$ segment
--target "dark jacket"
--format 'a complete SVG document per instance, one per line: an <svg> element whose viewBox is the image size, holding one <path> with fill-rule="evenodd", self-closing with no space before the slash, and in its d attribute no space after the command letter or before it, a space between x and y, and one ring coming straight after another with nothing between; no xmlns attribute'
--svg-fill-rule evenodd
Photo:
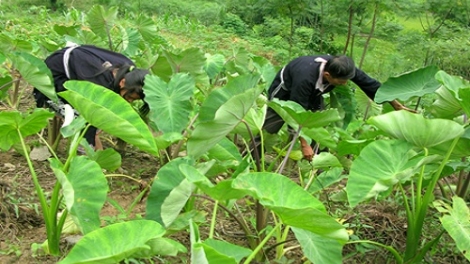
<svg viewBox="0 0 470 264"><path fill-rule="evenodd" d="M88 45L83 45L76 48L71 51L69 59L69 68L70 80L86 80L105 87L112 90L114 78L111 71L104 71L103 63L107 61L114 65L122 65L126 64L131 65L135 65L132 61L124 55L94 46ZM57 92L64 91L63 83L68 80L65 72L64 61L64 54L67 48L65 48L55 52L45 59L45 63L51 71L54 79L54 84Z"/></svg>
<svg viewBox="0 0 470 264"><path fill-rule="evenodd" d="M111 71L105 69L103 65L106 61L115 66L124 65L136 65L128 58L121 54L90 45L82 45L75 48L70 52L68 62L68 71L70 78L67 77L64 61L64 55L68 47L64 48L53 53L45 59L45 63L52 73L55 91L60 92L65 90L64 83L69 80L86 80L113 90L114 77ZM48 98L35 88L33 94L36 101L37 107L52 107L47 103ZM95 145L95 141L96 127L90 127L84 135L89 144ZM62 98L61 100L65 102Z"/></svg>
<svg viewBox="0 0 470 264"><path fill-rule="evenodd" d="M278 93L273 96L281 100L288 100L296 102L303 106L306 110L310 110L314 111L322 109L323 101L322 94L328 93L336 87L331 85L323 92L315 89L315 85L319 77L320 62L315 62L315 59L319 57L328 60L334 56L328 55L321 55L319 56L305 56L299 57L293 60L286 65L283 74L285 85L284 84L285 89L280 89ZM351 79L358 87L364 91L369 98L373 99L378 89L381 85L380 82L370 77L360 69L356 68L356 75ZM269 98L270 98L274 90L281 82L280 74L279 70L268 91Z"/></svg>

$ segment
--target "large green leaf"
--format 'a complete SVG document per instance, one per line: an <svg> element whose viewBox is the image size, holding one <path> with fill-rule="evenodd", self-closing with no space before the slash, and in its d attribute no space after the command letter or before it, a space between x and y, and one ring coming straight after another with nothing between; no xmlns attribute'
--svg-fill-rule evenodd
<svg viewBox="0 0 470 264"><path fill-rule="evenodd" d="M338 264L342 263L342 251L343 247L338 241L324 237L308 231L293 227L292 226L292 231L293 231L302 248L304 255L313 263L326 263L331 264L338 263Z"/></svg>
<svg viewBox="0 0 470 264"><path fill-rule="evenodd" d="M418 147L424 148L428 148L450 140L463 134L464 130L463 126L451 120L439 119L427 119L420 115L411 113L407 111L394 111L386 114L374 117L368 120L368 122L374 125L392 137L404 140Z"/></svg>
<svg viewBox="0 0 470 264"><path fill-rule="evenodd" d="M246 91L231 98L218 109L215 115L214 120L206 122L198 123L188 141L187 145L188 155L196 159L205 153L216 144L239 124L255 102L262 90L262 87L257 87Z"/></svg>
<svg viewBox="0 0 470 264"><path fill-rule="evenodd" d="M308 192L313 193L323 190L346 177L346 176L342 174L343 172L343 168L338 167L334 167L321 173L320 175L316 176L314 180L308 189Z"/></svg>
<svg viewBox="0 0 470 264"><path fill-rule="evenodd" d="M203 103L200 109L199 114L198 121L205 122L213 120L216 113L219 108L231 98L248 90L254 88L259 81L260 75L255 75L247 74L232 79L222 88L216 89L211 92L207 97Z"/></svg>
<svg viewBox="0 0 470 264"><path fill-rule="evenodd" d="M272 81L275 78L277 71L273 65L267 58L260 56L252 56L253 64L254 66L257 70L260 75L261 73L261 80L265 85L265 91L267 92Z"/></svg>
<svg viewBox="0 0 470 264"><path fill-rule="evenodd" d="M197 224L195 223L190 219L189 223L190 225L190 231L191 253L191 263L205 264L209 264L202 246L199 232ZM228 259L218 259L224 261ZM230 264L230 259L229 262Z"/></svg>
<svg viewBox="0 0 470 264"><path fill-rule="evenodd" d="M236 48L232 49L232 52L228 58L225 67L228 73L232 75L243 75L249 73L252 69L250 64L251 62L251 54L243 47L239 48Z"/></svg>
<svg viewBox="0 0 470 264"><path fill-rule="evenodd" d="M111 148L107 148L107 149L97 151L90 156L90 158L98 163L100 167L109 171L114 171L120 167L121 165L122 160L121 156L118 152Z"/></svg>
<svg viewBox="0 0 470 264"><path fill-rule="evenodd" d="M206 59L203 52L198 48L189 48L177 54L169 52L168 50L163 50L163 54L167 59L172 69L174 74L179 73L189 73L195 79L197 84L201 84L205 86L209 86L209 79L206 72L204 71L204 67Z"/></svg>
<svg viewBox="0 0 470 264"><path fill-rule="evenodd" d="M462 107L459 102L459 100L455 96L453 92L444 86L442 86L435 92L438 97L432 104L429 110L435 117L451 119L462 114Z"/></svg>
<svg viewBox="0 0 470 264"><path fill-rule="evenodd" d="M213 55L206 53L205 55L206 59L205 66L204 64L204 69L211 80L215 78L222 70L225 62L225 58L222 54L217 54Z"/></svg>
<svg viewBox="0 0 470 264"><path fill-rule="evenodd" d="M155 22L150 18L141 13L133 23L133 28L135 28L140 34L145 41L149 43L152 43L158 35L158 30Z"/></svg>
<svg viewBox="0 0 470 264"><path fill-rule="evenodd" d="M110 264L119 263L123 260L136 254L140 251L150 250L149 241L164 235L165 231L163 227L155 221L145 220L135 220L126 222L114 224L94 231L89 233L79 240L69 253L66 258L59 262L59 264L74 264L83 263Z"/></svg>
<svg viewBox="0 0 470 264"><path fill-rule="evenodd" d="M119 10L118 11L118 6L109 7L106 11L103 6L99 5L94 5L88 13L86 18L92 32L103 39L108 39L108 35L110 31L114 26L117 19Z"/></svg>
<svg viewBox="0 0 470 264"><path fill-rule="evenodd" d="M141 42L141 37L137 30L133 28L127 28L120 26L119 27L121 34L119 40L120 44L122 47L121 49L123 54L130 56L134 56L139 51L139 47L138 47L140 40Z"/></svg>
<svg viewBox="0 0 470 264"><path fill-rule="evenodd" d="M461 99L458 97L458 93L460 89L470 88L470 81L466 80L459 76L454 76L447 73L443 71L439 71L435 76L436 79L444 86L451 91L456 98L457 99Z"/></svg>
<svg viewBox="0 0 470 264"><path fill-rule="evenodd" d="M470 156L470 127L467 126L464 133L457 143L453 150L451 154L451 158L456 158L454 159L462 158ZM450 140L435 146L434 147L430 149L430 153L437 153L443 156L447 153L450 148L452 144L452 140Z"/></svg>
<svg viewBox="0 0 470 264"><path fill-rule="evenodd" d="M337 109L330 109L322 111L313 112L307 111L301 106L297 103L292 101L286 101L275 99L267 104L274 110L290 125L294 127L300 126L308 128L317 127L321 127L326 126L333 122L341 120Z"/></svg>
<svg viewBox="0 0 470 264"><path fill-rule="evenodd" d="M209 263L215 263L213 264L222 263L239 263L244 258L250 255L252 251L246 248L235 245L225 241L216 240L212 239L206 239L201 245L205 252L206 257Z"/></svg>
<svg viewBox="0 0 470 264"><path fill-rule="evenodd" d="M406 142L399 140L380 140L371 143L365 147L357 158L353 163L351 167L346 189L350 206L353 207L359 203L369 198L378 196L378 194L387 190L401 180L411 176L413 170L412 166L408 164L409 158L409 153L413 146Z"/></svg>
<svg viewBox="0 0 470 264"><path fill-rule="evenodd" d="M90 124L139 148L155 156L159 155L154 138L148 127L135 110L122 97L110 90L98 85L85 81L67 81L64 86L69 90L60 93Z"/></svg>
<svg viewBox="0 0 470 264"><path fill-rule="evenodd" d="M434 204L439 211L444 214L440 219L443 226L455 242L458 249L465 257L470 262L470 211L465 201L461 197L453 196L453 206L451 207L443 202L435 202Z"/></svg>
<svg viewBox="0 0 470 264"><path fill-rule="evenodd" d="M167 58L162 56L158 56L153 65L151 66L151 70L153 74L158 76L164 80L165 82L169 82L171 79L172 74L173 76L173 70Z"/></svg>
<svg viewBox="0 0 470 264"><path fill-rule="evenodd" d="M184 158L178 158L171 161L159 169L156 179L153 183L147 200L146 211L146 218L156 221L166 227L168 227L177 217L191 195L194 188L193 184L186 180L184 175L179 168L181 164L194 164L191 160Z"/></svg>
<svg viewBox="0 0 470 264"><path fill-rule="evenodd" d="M76 156L72 161L68 172L64 172L59 161L55 159L50 160L51 167L55 174L61 184L67 208L75 223L79 226L82 233L86 234L100 228L101 224L100 217L100 212L106 200L108 189L107 181L99 165L85 156Z"/></svg>
<svg viewBox="0 0 470 264"><path fill-rule="evenodd" d="M332 149L336 149L337 145L337 143L335 137L332 137L332 136L328 130L322 127L317 127L319 128L303 128L301 132L301 136L305 135L311 138L312 139L322 147L320 148L327 147Z"/></svg>
<svg viewBox="0 0 470 264"><path fill-rule="evenodd" d="M6 32L8 31L3 31L0 35L0 50L6 54L4 55L7 55L11 52L18 51L27 52L31 52L33 48L32 44L30 41L24 40L19 39Z"/></svg>
<svg viewBox="0 0 470 264"><path fill-rule="evenodd" d="M360 155L359 154L364 147L372 141L370 140L357 140L351 139L353 140L342 140L338 143L338 147L337 149L338 155L343 156L350 154L356 155Z"/></svg>
<svg viewBox="0 0 470 264"><path fill-rule="evenodd" d="M11 76L2 76L4 77L0 77L0 100L2 100L2 101L9 95L8 91L13 85L14 84L13 79ZM1 61L1 53L0 55L0 64L4 63L2 62Z"/></svg>
<svg viewBox="0 0 470 264"><path fill-rule="evenodd" d="M20 73L23 78L32 86L38 89L42 93L53 101L57 101L57 97L54 86L52 82L52 76L50 71L47 67L44 61L30 54L22 52L12 54L12 60L16 68Z"/></svg>
<svg viewBox="0 0 470 264"><path fill-rule="evenodd" d="M207 194L212 198L220 201L234 199L239 199L246 195L246 192L235 189L231 186L233 180L225 180L220 182L216 185L212 184L213 183L194 167L187 164L181 164L179 167L180 170L184 175L188 181L194 184L199 188L206 194Z"/></svg>
<svg viewBox="0 0 470 264"><path fill-rule="evenodd" d="M150 75L146 77L145 82L144 91L146 96L145 98L148 103L151 110L149 116L150 120L156 124L159 130L165 133L174 132L180 132L184 130L189 122L189 118L192 108L190 97L193 95L195 86L194 80L190 75L183 73L178 73L172 77L168 84L158 77L159 76Z"/></svg>
<svg viewBox="0 0 470 264"><path fill-rule="evenodd" d="M208 152L208 157L212 159L215 159L217 162L232 161L238 165L241 161L242 157L235 143L229 139L224 137L221 141Z"/></svg>
<svg viewBox="0 0 470 264"><path fill-rule="evenodd" d="M324 205L318 200L298 185L285 176L274 173L268 173L264 172L260 173L253 172L253 173L244 174L240 175L233 181L232 186L236 189L244 190L252 196L259 200L262 205L270 209L280 217L284 224L310 231L316 234L336 240L344 244L348 239L348 235L345 229L334 219L327 214Z"/></svg>
<svg viewBox="0 0 470 264"><path fill-rule="evenodd" d="M17 111L4 111L0 112L0 149L5 150L9 150L13 145L21 141L20 134L24 138L30 135L37 133L47 126L49 120L54 114L45 109L35 109L34 113L28 114L23 114Z"/></svg>
<svg viewBox="0 0 470 264"><path fill-rule="evenodd" d="M342 126L340 127L346 128L355 118L357 114L357 110L356 109L357 103L355 94L350 87L345 85L342 85L337 87L329 93L330 97L330 102L331 108L337 108L340 114L343 118L342 122L337 122L337 126ZM370 104L368 101L366 105Z"/></svg>
<svg viewBox="0 0 470 264"><path fill-rule="evenodd" d="M77 35L77 31L80 30L80 25L73 25L69 26L54 24L53 26L53 30L57 33L62 36L67 35L71 36L75 36Z"/></svg>
<svg viewBox="0 0 470 264"><path fill-rule="evenodd" d="M470 87L464 89L460 89L458 94L461 99L460 103L465 112L465 113L467 117L470 116Z"/></svg>
<svg viewBox="0 0 470 264"><path fill-rule="evenodd" d="M236 134L241 135L243 138L248 139L250 138L251 134L255 135L259 134L262 129L264 122L267 109L267 106L265 106L260 109L259 109L255 107L251 108L245 116L244 118L244 122L239 124L234 128L233 133Z"/></svg>
<svg viewBox="0 0 470 264"><path fill-rule="evenodd" d="M312 160L312 164L314 168L321 168L326 169L324 168L338 167L342 167L342 166L337 157L332 154L328 152L322 152L317 155L314 156Z"/></svg>
<svg viewBox="0 0 470 264"><path fill-rule="evenodd" d="M223 138L219 143L209 150L207 157L216 161L210 169L206 175L208 177L220 175L220 173L228 172L229 169L234 170L239 169L242 162L242 157L238 148L233 141L227 138Z"/></svg>
<svg viewBox="0 0 470 264"><path fill-rule="evenodd" d="M380 103L397 99L405 101L413 97L420 97L426 94L432 93L440 87L440 83L436 80L435 75L438 71L437 66L430 66L406 73L397 77L392 77L382 84L382 85L378 90L375 96L375 102Z"/></svg>
<svg viewBox="0 0 470 264"><path fill-rule="evenodd" d="M168 238L162 237L158 237L149 240L146 244L151 248L148 250L143 250L139 251L132 255L132 258L148 258L154 256L175 256L180 252L184 253L188 252L184 245L174 240Z"/></svg>
<svg viewBox="0 0 470 264"><path fill-rule="evenodd" d="M357 89L355 92L355 98L357 103L357 107L360 113L367 118L378 115L382 112L382 106L376 103L369 98L361 89Z"/></svg>
<svg viewBox="0 0 470 264"><path fill-rule="evenodd" d="M459 76L454 76L450 75L443 71L439 71L436 75L436 78L443 86L437 90L438 99L434 101L430 110L435 116L450 119L462 114L462 108L465 109L468 107L469 101L469 97L464 94L468 93L470 86L470 82L466 80ZM469 114L468 108L466 111L467 115Z"/></svg>

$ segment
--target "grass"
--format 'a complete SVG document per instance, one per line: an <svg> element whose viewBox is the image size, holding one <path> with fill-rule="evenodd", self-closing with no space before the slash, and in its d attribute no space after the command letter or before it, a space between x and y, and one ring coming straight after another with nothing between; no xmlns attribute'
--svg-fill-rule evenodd
<svg viewBox="0 0 470 264"><path fill-rule="evenodd" d="M423 28L420 19L417 17L413 18L409 18L399 17L397 19L399 23L403 25L404 26L404 30L405 32L412 31L419 31L419 32L423 31Z"/></svg>

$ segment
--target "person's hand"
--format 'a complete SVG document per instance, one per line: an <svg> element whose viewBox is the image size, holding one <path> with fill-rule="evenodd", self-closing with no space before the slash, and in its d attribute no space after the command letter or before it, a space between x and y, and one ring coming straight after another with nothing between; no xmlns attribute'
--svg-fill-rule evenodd
<svg viewBox="0 0 470 264"><path fill-rule="evenodd" d="M400 103L396 100L391 101L390 103L392 106L396 111L403 110L413 113L417 113L417 111L413 109L407 108L409 107L406 107Z"/></svg>
<svg viewBox="0 0 470 264"><path fill-rule="evenodd" d="M302 153L304 158L310 162L311 161L312 161L314 154L313 150L311 146L307 144L308 145L302 145L301 148Z"/></svg>

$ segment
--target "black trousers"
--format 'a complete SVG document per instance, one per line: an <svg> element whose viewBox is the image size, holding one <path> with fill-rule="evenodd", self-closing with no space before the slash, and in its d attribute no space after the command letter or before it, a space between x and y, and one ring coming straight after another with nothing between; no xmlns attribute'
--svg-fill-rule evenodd
<svg viewBox="0 0 470 264"><path fill-rule="evenodd" d="M278 133L280 129L281 129L285 122L274 110L268 107L265 119L263 126L263 130L271 134L275 134ZM251 152L253 158L254 156L254 148L256 148L257 149L259 154L261 153L261 138L259 135L255 137L254 141L251 145ZM316 143L313 139L310 145L313 149L315 149ZM291 133L290 140L292 140L293 133L290 131ZM323 151L327 151L326 147Z"/></svg>

